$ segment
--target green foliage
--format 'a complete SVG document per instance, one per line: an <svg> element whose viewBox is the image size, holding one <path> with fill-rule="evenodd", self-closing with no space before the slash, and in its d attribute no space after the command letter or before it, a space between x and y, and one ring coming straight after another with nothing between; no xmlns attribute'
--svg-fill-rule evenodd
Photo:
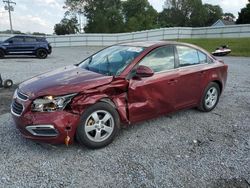
<svg viewBox="0 0 250 188"><path fill-rule="evenodd" d="M10 30L6 30L4 31L0 31L0 34L11 34L11 31ZM17 30L15 30L14 29L13 34L26 34L22 32Z"/></svg>
<svg viewBox="0 0 250 188"><path fill-rule="evenodd" d="M65 4L64 8L68 9L69 12L74 13L78 13L80 11L81 13L84 9L85 4L86 6L86 1L88 0L66 0L65 3Z"/></svg>
<svg viewBox="0 0 250 188"><path fill-rule="evenodd" d="M246 7L241 9L241 10L242 11L237 14L239 15L237 20L236 23L239 24L250 24L250 0L249 1L249 2L246 6Z"/></svg>
<svg viewBox="0 0 250 188"><path fill-rule="evenodd" d="M125 23L125 27L124 31L129 31L127 32L133 31L137 31L151 29L155 28L157 25L157 18L158 14L156 10L151 6L147 0L128 0L124 2L123 1L122 10L124 17Z"/></svg>
<svg viewBox="0 0 250 188"><path fill-rule="evenodd" d="M211 26L213 24L218 20L222 18L223 12L220 6L218 5L204 4L205 12L205 16L204 18L206 21L205 25L207 26Z"/></svg>
<svg viewBox="0 0 250 188"><path fill-rule="evenodd" d="M65 18L62 19L60 23L56 24L54 27L54 31L57 35L74 34L78 32L79 31L78 28L78 22L76 18L76 17L71 18L69 19L65 17Z"/></svg>
<svg viewBox="0 0 250 188"><path fill-rule="evenodd" d="M159 14L159 19L160 25L164 27L171 26L189 26L193 27L210 26L216 21L222 17L223 13L221 8L217 5L205 4L203 5L201 0L166 0L165 3L165 7L163 11Z"/></svg>
<svg viewBox="0 0 250 188"><path fill-rule="evenodd" d="M40 35L38 36L47 35L45 33L35 32L33 32L32 35Z"/></svg>
<svg viewBox="0 0 250 188"><path fill-rule="evenodd" d="M234 21L235 17L232 13L224 13L222 17L224 20L230 21Z"/></svg>
<svg viewBox="0 0 250 188"><path fill-rule="evenodd" d="M162 27L195 27L210 26L220 18L231 19L233 15L230 13L223 14L222 10L219 5L202 4L202 0L165 0L165 7L162 12L158 13L150 4L147 0L75 0L65 0L65 7L67 10L66 15L73 16L79 14L84 14L87 19L87 23L84 29L86 33L108 33L129 32L152 29Z"/></svg>
<svg viewBox="0 0 250 188"><path fill-rule="evenodd" d="M123 30L123 17L121 13L121 1L119 0L87 0L87 3L84 9L84 13L88 21L88 22L84 30L88 33L115 33L122 32Z"/></svg>

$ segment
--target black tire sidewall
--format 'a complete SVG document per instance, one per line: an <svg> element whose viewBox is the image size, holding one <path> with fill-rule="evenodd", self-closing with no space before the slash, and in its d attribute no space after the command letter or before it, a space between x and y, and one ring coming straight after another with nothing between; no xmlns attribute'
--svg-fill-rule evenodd
<svg viewBox="0 0 250 188"><path fill-rule="evenodd" d="M48 52L44 49L39 49L36 51L36 55L39 59L43 59L47 58L48 54ZM47 55L44 56L41 56L40 53L43 52Z"/></svg>
<svg viewBox="0 0 250 188"><path fill-rule="evenodd" d="M0 49L0 58L4 58L5 54L3 50Z"/></svg>
<svg viewBox="0 0 250 188"><path fill-rule="evenodd" d="M99 102L95 104L86 109L86 110L81 117L76 133L76 137L78 141L81 144L89 148L94 149L101 148L108 145L109 144L113 141L119 131L120 127L120 121L119 116L115 108L111 106L111 105L104 102ZM94 142L90 140L87 136L85 132L85 124L88 117L95 111L97 111L98 110L103 110L107 111L113 116L114 122L114 129L111 135L105 140L101 142Z"/></svg>
<svg viewBox="0 0 250 188"><path fill-rule="evenodd" d="M8 79L4 81L3 86L4 88L8 88L12 87L13 83L13 81L9 79ZM8 82L12 84L9 85L7 84Z"/></svg>
<svg viewBox="0 0 250 188"><path fill-rule="evenodd" d="M210 82L212 83L209 83L204 92L202 100L202 105L201 103L202 107L202 111L208 112L214 109L217 105L219 101L220 95L221 92L218 84L214 82ZM207 93L210 88L213 88L211 87L215 87L217 91L218 94L216 103L214 105L212 108L208 108L205 103Z"/></svg>

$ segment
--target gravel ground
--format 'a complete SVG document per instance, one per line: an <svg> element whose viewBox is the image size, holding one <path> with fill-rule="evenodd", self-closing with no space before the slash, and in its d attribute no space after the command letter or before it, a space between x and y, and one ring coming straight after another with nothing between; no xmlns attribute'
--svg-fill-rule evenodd
<svg viewBox="0 0 250 188"><path fill-rule="evenodd" d="M250 187L250 68L250 58L230 57L224 57L225 62L229 65L229 75L226 90L222 95L218 105L211 113L202 113L194 109L186 110L135 125L129 128L123 129L113 143L105 148L97 150L91 150L80 147L77 143L68 147L62 145L56 146L37 143L24 139L16 129L8 113L0 116L0 187L212 187ZM13 78L15 82L19 82L36 74L68 64L76 63L98 48L57 48L47 60L39 60L32 58L12 58L0 60L0 71L5 78Z"/></svg>

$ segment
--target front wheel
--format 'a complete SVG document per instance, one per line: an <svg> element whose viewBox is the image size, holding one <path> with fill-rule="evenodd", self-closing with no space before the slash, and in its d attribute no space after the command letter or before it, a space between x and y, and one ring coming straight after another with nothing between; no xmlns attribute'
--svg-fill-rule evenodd
<svg viewBox="0 0 250 188"><path fill-rule="evenodd" d="M81 119L80 123L77 129L76 136L79 143L93 149L100 148L105 146L111 143L117 134L119 130L120 126L120 122L118 113L117 112L112 106L108 104L103 102L99 102L87 109L82 116Z"/></svg>
<svg viewBox="0 0 250 188"><path fill-rule="evenodd" d="M208 112L214 109L216 106L219 100L220 94L220 89L217 83L213 82L212 82L210 83L209 83L204 92L202 100L200 104L199 108L201 111Z"/></svg>
<svg viewBox="0 0 250 188"><path fill-rule="evenodd" d="M39 59L43 59L47 58L48 54L47 50L43 49L39 49L36 51L36 55Z"/></svg>

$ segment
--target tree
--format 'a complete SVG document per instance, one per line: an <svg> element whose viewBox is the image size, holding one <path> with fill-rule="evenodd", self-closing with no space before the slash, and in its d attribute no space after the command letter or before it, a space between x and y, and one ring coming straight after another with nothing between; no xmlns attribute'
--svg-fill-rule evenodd
<svg viewBox="0 0 250 188"><path fill-rule="evenodd" d="M249 1L249 2L246 6L246 7L241 9L241 11L237 14L239 15L237 20L236 21L237 24L249 24L250 22L250 0Z"/></svg>
<svg viewBox="0 0 250 188"><path fill-rule="evenodd" d="M86 16L87 20L87 24L85 28L84 27L85 32L90 33L115 33L122 32L123 30L123 17L121 11L121 1L119 0L87 0L84 9L84 15Z"/></svg>
<svg viewBox="0 0 250 188"><path fill-rule="evenodd" d="M124 1L122 5L122 11L124 16L125 24L125 31L129 32L133 31L137 31L151 29L155 28L157 25L157 18L158 14L156 10L149 4L148 0L126 0L128 1Z"/></svg>
<svg viewBox="0 0 250 188"><path fill-rule="evenodd" d="M205 21L205 26L210 26L216 22L217 20L221 19L221 18L223 14L222 8L218 5L204 4L203 7L204 5L205 12L205 16L204 18L206 22Z"/></svg>
<svg viewBox="0 0 250 188"><path fill-rule="evenodd" d="M54 30L57 35L74 34L78 32L79 31L78 26L78 22L76 18L77 17L74 17L69 19L65 17L61 20L62 21L54 26Z"/></svg>
<svg viewBox="0 0 250 188"><path fill-rule="evenodd" d="M222 17L222 19L228 21L232 21L233 22L235 18L235 16L231 13L224 13Z"/></svg>
<svg viewBox="0 0 250 188"><path fill-rule="evenodd" d="M40 35L38 36L47 35L45 33L35 32L33 32L32 35Z"/></svg>
<svg viewBox="0 0 250 188"><path fill-rule="evenodd" d="M66 0L65 3L65 4L64 8L68 9L69 12L74 14L79 13L80 10L82 12L83 11L85 6L87 2L87 0Z"/></svg>
<svg viewBox="0 0 250 188"><path fill-rule="evenodd" d="M175 26L204 26L205 24L205 13L203 5L201 0L166 0L164 5L164 9L160 14L160 23L164 25L168 25L167 24Z"/></svg>
<svg viewBox="0 0 250 188"><path fill-rule="evenodd" d="M188 26L195 27L201 27L205 26L206 21L205 14L205 9L203 5L201 0L188 0L188 4L192 6L190 7L188 7L188 13L187 13L189 17L188 24Z"/></svg>

